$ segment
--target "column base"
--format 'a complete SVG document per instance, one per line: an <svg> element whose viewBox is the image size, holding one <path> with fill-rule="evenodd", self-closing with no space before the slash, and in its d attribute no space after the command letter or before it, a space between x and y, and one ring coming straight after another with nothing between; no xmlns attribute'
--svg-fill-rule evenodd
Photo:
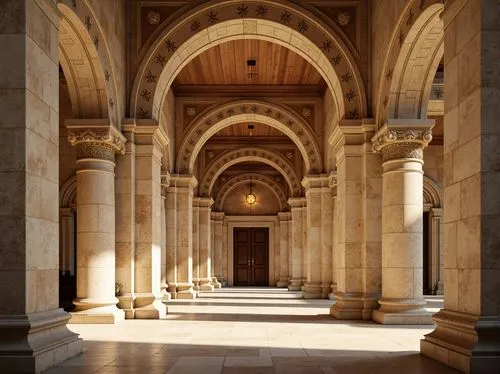
<svg viewBox="0 0 500 374"><path fill-rule="evenodd" d="M106 306L104 307L100 307L79 311L73 311L69 314L71 314L70 324L112 324L126 320L125 319L125 312L119 309L115 306Z"/></svg>
<svg viewBox="0 0 500 374"><path fill-rule="evenodd" d="M0 330L2 334L0 341L0 373L38 373L82 352L83 342L77 335L69 330L66 325L71 316L62 309L56 309L48 311L24 315L0 316Z"/></svg>
<svg viewBox="0 0 500 374"><path fill-rule="evenodd" d="M291 278L291 279L288 285L288 290L291 291L301 291L302 287L302 279L300 278Z"/></svg>
<svg viewBox="0 0 500 374"><path fill-rule="evenodd" d="M304 285L303 292L303 298L306 299L320 299L322 294L322 286L320 282L308 282Z"/></svg>
<svg viewBox="0 0 500 374"><path fill-rule="evenodd" d="M328 299L332 300L336 300L336 296L335 295L337 291L337 285L335 282L330 285L330 290L331 290L329 294L328 295Z"/></svg>
<svg viewBox="0 0 500 374"><path fill-rule="evenodd" d="M168 285L167 289L167 293L169 294L171 299L176 299L177 297L177 283L173 282L169 282Z"/></svg>
<svg viewBox="0 0 500 374"><path fill-rule="evenodd" d="M197 297L197 293L193 288L193 283L177 283L176 290L176 299L194 299Z"/></svg>
<svg viewBox="0 0 500 374"><path fill-rule="evenodd" d="M442 309L432 317L436 324L435 331L425 335L425 339L421 340L420 350L422 354L461 371L467 373L495 374L500 372L500 321L497 316L487 317L477 316L455 312Z"/></svg>
<svg viewBox="0 0 500 374"><path fill-rule="evenodd" d="M200 290L199 285L200 280L197 278L193 278L193 288L195 291L199 291Z"/></svg>
<svg viewBox="0 0 500 374"><path fill-rule="evenodd" d="M216 288L221 288L222 286L223 285L219 282L217 277L212 277L212 283L215 289Z"/></svg>
<svg viewBox="0 0 500 374"><path fill-rule="evenodd" d="M280 278L278 282L277 283L277 287L281 288L285 288L288 287L288 276L280 276Z"/></svg>
<svg viewBox="0 0 500 374"><path fill-rule="evenodd" d="M425 310L426 301L422 299L421 300L407 299L382 299L378 301L381 306L380 309L373 311L373 320L381 324L410 325L430 325L434 324L432 317L432 313Z"/></svg>
<svg viewBox="0 0 500 374"><path fill-rule="evenodd" d="M336 300L336 303L330 307L330 313L334 318L342 320L371 320L373 311L379 306L377 302L378 295L373 294L353 293L336 292L333 296Z"/></svg>
<svg viewBox="0 0 500 374"><path fill-rule="evenodd" d="M203 278L199 280L199 291L206 292L213 292L214 290L214 286L212 283L212 279L210 278Z"/></svg>
<svg viewBox="0 0 500 374"><path fill-rule="evenodd" d="M331 291L331 285L328 281L328 283L322 283L322 286L321 297L325 299L327 298Z"/></svg>
<svg viewBox="0 0 500 374"><path fill-rule="evenodd" d="M134 308L135 294L125 293L118 296L117 297L119 300L118 305L119 309L123 310L125 314L125 319L134 319L134 312L135 314Z"/></svg>
<svg viewBox="0 0 500 374"><path fill-rule="evenodd" d="M162 302L161 298L157 297L153 294L148 293L140 294L142 293L136 294L135 307L135 319L161 319L166 317L167 312L167 308Z"/></svg>

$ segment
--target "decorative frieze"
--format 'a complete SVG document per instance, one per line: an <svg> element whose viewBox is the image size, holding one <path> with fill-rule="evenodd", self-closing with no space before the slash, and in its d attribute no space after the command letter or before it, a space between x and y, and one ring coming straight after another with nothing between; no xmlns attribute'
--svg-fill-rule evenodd
<svg viewBox="0 0 500 374"><path fill-rule="evenodd" d="M417 121L420 123L408 123L405 127L404 120L396 120L388 123L382 127L372 139L373 151L382 153L384 162L397 159L411 158L423 160L423 151L432 139L432 134L433 120Z"/></svg>

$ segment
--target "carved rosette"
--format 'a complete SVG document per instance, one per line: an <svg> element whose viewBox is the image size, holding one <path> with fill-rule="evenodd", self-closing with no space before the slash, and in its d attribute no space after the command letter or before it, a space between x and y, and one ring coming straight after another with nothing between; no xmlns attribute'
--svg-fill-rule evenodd
<svg viewBox="0 0 500 374"><path fill-rule="evenodd" d="M77 147L77 159L97 159L110 161L114 162L116 153L123 154L125 153L125 144L126 138L117 130L112 127L108 126L90 128L86 128L74 126L68 126L68 140L70 144Z"/></svg>
<svg viewBox="0 0 500 374"><path fill-rule="evenodd" d="M423 151L432 139L432 133L430 128L389 128L385 126L372 138L373 151L382 153L383 162L400 159L423 159Z"/></svg>

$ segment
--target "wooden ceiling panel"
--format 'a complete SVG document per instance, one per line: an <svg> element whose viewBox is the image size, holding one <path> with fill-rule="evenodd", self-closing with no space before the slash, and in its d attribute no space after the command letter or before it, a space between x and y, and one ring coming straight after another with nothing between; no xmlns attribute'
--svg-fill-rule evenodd
<svg viewBox="0 0 500 374"><path fill-rule="evenodd" d="M229 126L221 130L214 135L214 137L251 137L249 136L258 137L286 137L286 135L279 130L267 125L259 123L246 123L240 123ZM252 125L255 127L251 130L251 136L250 134L250 130L247 126Z"/></svg>
<svg viewBox="0 0 500 374"><path fill-rule="evenodd" d="M311 64L294 52L277 44L265 41L243 39L228 42L218 45L206 51L195 58L179 73L174 82L174 87L198 85L297 85L318 86L326 88L326 84L322 77ZM248 76L249 70L246 62L250 57L256 60L254 71L257 75L252 78Z"/></svg>

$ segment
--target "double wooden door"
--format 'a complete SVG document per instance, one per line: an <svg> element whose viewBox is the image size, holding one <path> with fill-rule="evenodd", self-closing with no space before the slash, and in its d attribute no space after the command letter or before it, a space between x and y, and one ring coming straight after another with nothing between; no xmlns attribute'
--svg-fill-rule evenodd
<svg viewBox="0 0 500 374"><path fill-rule="evenodd" d="M233 236L234 238L234 286L269 286L269 268L268 264L269 258L269 233L268 228L234 228Z"/></svg>

